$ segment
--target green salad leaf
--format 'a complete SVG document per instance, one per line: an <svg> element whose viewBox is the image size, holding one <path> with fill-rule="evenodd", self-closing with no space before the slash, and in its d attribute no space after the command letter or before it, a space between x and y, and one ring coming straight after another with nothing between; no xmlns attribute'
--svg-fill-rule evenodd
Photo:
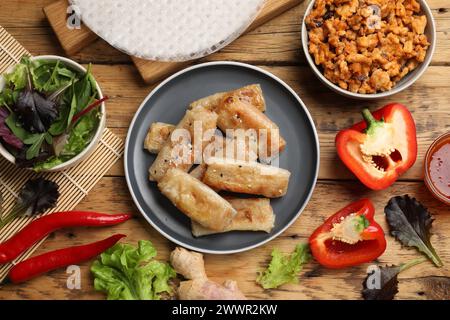
<svg viewBox="0 0 450 320"><path fill-rule="evenodd" d="M40 154L40 151L46 135L47 134L43 133L41 134L37 134L32 136L24 141L25 145L26 144L32 145L27 149L26 154L26 160L30 160L36 157Z"/></svg>
<svg viewBox="0 0 450 320"><path fill-rule="evenodd" d="M17 101L19 95L19 91L17 90L13 90L10 88L4 88L2 92L0 92L0 106L5 106L10 110L11 110L11 106L13 106Z"/></svg>
<svg viewBox="0 0 450 320"><path fill-rule="evenodd" d="M298 276L302 269L303 265L307 263L311 260L311 256L308 244L302 243L297 245L293 253L289 255L282 254L277 248L272 251L272 259L267 269L257 277L257 282L265 289L276 288L287 283L298 283Z"/></svg>
<svg viewBox="0 0 450 320"><path fill-rule="evenodd" d="M75 113L79 113L93 102L98 93L97 92L95 80L93 79L91 69L93 68L89 64L86 74L82 78L82 79L74 84L74 94L76 98L76 108Z"/></svg>
<svg viewBox="0 0 450 320"><path fill-rule="evenodd" d="M36 172L41 172L45 170L48 170L65 162L66 161L70 160L70 158L68 158L52 156L52 157L49 158L44 162L39 163L34 165L33 170Z"/></svg>
<svg viewBox="0 0 450 320"><path fill-rule="evenodd" d="M17 64L12 72L4 75L5 83L6 81L6 86L13 86L15 90L19 90L24 89L27 85L28 78L27 73L28 75L28 69L27 69L30 62L28 57L23 57L21 63Z"/></svg>
<svg viewBox="0 0 450 320"><path fill-rule="evenodd" d="M108 300L159 300L163 292L171 294L172 290L169 284L169 280L176 277L176 273L169 264L155 260L157 252L153 245L150 241L139 241L137 248L127 244L117 244L100 255L100 259L95 261L91 267L91 271L94 276L94 283L95 289L107 293Z"/></svg>
<svg viewBox="0 0 450 320"><path fill-rule="evenodd" d="M8 126L10 130L14 133L14 135L22 141L22 142L30 136L33 135L21 127L18 123L16 117L14 113L12 113L6 118L5 122Z"/></svg>
<svg viewBox="0 0 450 320"><path fill-rule="evenodd" d="M73 117L77 111L78 105L77 99L77 95L75 89L75 84L72 84L72 98L70 102L70 106L68 116L66 122L66 128L69 127L72 122Z"/></svg>
<svg viewBox="0 0 450 320"><path fill-rule="evenodd" d="M74 93L73 90L73 83L68 88L63 96L62 95L59 111L59 117L55 121L50 127L48 132L54 136L60 135L64 133L68 127L69 123L68 119L72 108L72 101Z"/></svg>
<svg viewBox="0 0 450 320"><path fill-rule="evenodd" d="M33 67L31 68L31 72L34 86L38 91L47 93L56 91L62 87L73 81L77 76L77 73L71 70L64 66L64 64L59 61L53 61L37 60L32 63Z"/></svg>
<svg viewBox="0 0 450 320"><path fill-rule="evenodd" d="M99 113L95 110L88 114L79 120L74 127L69 135L67 143L64 147L61 153L62 156L74 156L78 154L85 149L87 145L91 142L95 134L95 130L99 124Z"/></svg>

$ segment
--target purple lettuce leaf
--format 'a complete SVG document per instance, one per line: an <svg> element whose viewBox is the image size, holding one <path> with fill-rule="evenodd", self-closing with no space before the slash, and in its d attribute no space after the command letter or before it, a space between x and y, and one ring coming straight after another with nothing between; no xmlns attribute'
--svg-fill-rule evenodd
<svg viewBox="0 0 450 320"><path fill-rule="evenodd" d="M23 142L13 134L6 124L6 119L9 115L9 112L4 108L0 108L0 137L2 141L11 146L19 150L23 148L24 146Z"/></svg>

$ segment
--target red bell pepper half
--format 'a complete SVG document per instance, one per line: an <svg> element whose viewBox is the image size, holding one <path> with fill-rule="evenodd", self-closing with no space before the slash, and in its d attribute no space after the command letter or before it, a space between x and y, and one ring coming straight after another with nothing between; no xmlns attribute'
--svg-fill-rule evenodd
<svg viewBox="0 0 450 320"><path fill-rule="evenodd" d="M416 129L413 117L405 106L397 103L392 103L372 113L367 108L363 112L364 121L358 123L347 129L340 131L336 137L337 152L341 160L356 176L366 186L374 190L381 190L390 186L415 163L417 156L417 146Z"/></svg>
<svg viewBox="0 0 450 320"><path fill-rule="evenodd" d="M326 220L323 225L316 229L309 239L310 247L312 253L315 259L322 265L328 268L337 269L353 266L372 261L380 256L386 250L386 240L383 230L378 223L374 221L375 208L369 199L362 199L350 204L333 215Z"/></svg>

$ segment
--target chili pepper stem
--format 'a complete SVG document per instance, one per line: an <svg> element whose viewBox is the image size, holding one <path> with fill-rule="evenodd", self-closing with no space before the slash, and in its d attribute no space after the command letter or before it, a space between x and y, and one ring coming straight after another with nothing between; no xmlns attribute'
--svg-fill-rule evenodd
<svg viewBox="0 0 450 320"><path fill-rule="evenodd" d="M404 271L414 266L424 262L427 261L427 258L419 258L410 261L406 263L401 264L400 267L400 272Z"/></svg>

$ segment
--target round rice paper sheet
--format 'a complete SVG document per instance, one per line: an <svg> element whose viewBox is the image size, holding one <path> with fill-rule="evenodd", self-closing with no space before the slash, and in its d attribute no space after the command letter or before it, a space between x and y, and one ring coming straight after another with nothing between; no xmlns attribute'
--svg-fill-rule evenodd
<svg viewBox="0 0 450 320"><path fill-rule="evenodd" d="M171 61L184 61L203 57L222 48L237 38L251 23L256 17L264 4L265 0L70 0L72 4L78 6L83 23L99 36L118 49L130 55L150 60Z"/></svg>

